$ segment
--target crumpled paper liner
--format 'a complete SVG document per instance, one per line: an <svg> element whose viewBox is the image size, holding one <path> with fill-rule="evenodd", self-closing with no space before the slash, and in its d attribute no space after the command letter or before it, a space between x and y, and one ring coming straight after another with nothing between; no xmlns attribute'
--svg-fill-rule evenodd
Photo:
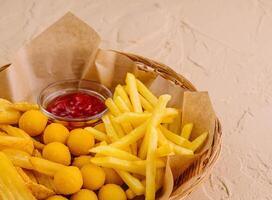
<svg viewBox="0 0 272 200"><path fill-rule="evenodd" d="M10 67L0 68L0 97L15 101L30 101L35 102L40 91L49 84L56 81L66 79L85 79L94 80L103 84L113 91L116 85L124 83L127 72L132 72L142 81L157 95L166 94L173 95L169 105L177 108L182 109L182 124L189 122L194 123L194 129L192 135L192 139L200 135L205 131L209 131L209 136L205 145L194 157L174 156L168 156L163 189L160 196L156 199L163 200L171 199L170 194L174 195L181 191L183 185L175 186L175 190L173 193L174 181L174 177L178 177L206 150L210 148L213 141L214 128L215 124L215 115L207 92L185 92L184 89L167 80L153 72L147 72L139 69L135 63L127 57L114 51L102 50L98 48L100 41L99 35L88 25L70 13L67 14L26 45L15 55L13 63Z"/></svg>

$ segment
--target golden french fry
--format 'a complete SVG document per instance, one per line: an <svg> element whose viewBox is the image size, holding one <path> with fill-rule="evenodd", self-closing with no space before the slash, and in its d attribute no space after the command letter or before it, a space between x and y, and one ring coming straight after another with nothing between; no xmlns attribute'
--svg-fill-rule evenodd
<svg viewBox="0 0 272 200"><path fill-rule="evenodd" d="M207 137L208 137L208 132L205 132L203 133L195 139L193 140L191 144L191 148L193 151L197 151L205 142Z"/></svg>
<svg viewBox="0 0 272 200"><path fill-rule="evenodd" d="M34 174L34 171L26 169L22 169L24 172L29 178L32 182L38 183L36 178Z"/></svg>
<svg viewBox="0 0 272 200"><path fill-rule="evenodd" d="M20 176L16 169L8 158L4 153L0 152L0 199L3 200L19 199L22 200L36 200L36 199L32 194L30 190L28 189L23 180Z"/></svg>
<svg viewBox="0 0 272 200"><path fill-rule="evenodd" d="M114 118L114 122L115 121L118 123L123 123L128 122L138 124L140 124L144 122L149 118L150 118L152 114L150 113L139 113L131 112L127 112L125 113L124 113Z"/></svg>
<svg viewBox="0 0 272 200"><path fill-rule="evenodd" d="M104 155L104 156L108 156L117 158L130 161L136 161L141 159L136 156L123 150L121 150L112 146L99 146L91 149L90 148L90 152L94 153L98 153Z"/></svg>
<svg viewBox="0 0 272 200"><path fill-rule="evenodd" d="M126 80L126 82L128 89L129 96L133 107L134 112L139 112L139 113L143 112L142 109L142 108L139 95L137 88L136 81L136 79L134 75L130 73L127 73Z"/></svg>
<svg viewBox="0 0 272 200"><path fill-rule="evenodd" d="M109 115L104 115L102 118L102 120L104 123L106 131L108 137L111 142L117 141L119 137L118 136L113 126L109 117Z"/></svg>
<svg viewBox="0 0 272 200"><path fill-rule="evenodd" d="M92 134L95 139L99 141L104 141L109 142L109 138L108 137L105 133L98 130L92 127L85 127L87 128L83 128Z"/></svg>
<svg viewBox="0 0 272 200"><path fill-rule="evenodd" d="M44 150L42 149L46 146L44 144L40 142L33 138L30 139L34 142L33 143L34 147L39 150Z"/></svg>
<svg viewBox="0 0 272 200"><path fill-rule="evenodd" d="M115 122L114 117L110 114L109 113L109 117L112 124L119 138L123 137L125 134L125 133L122 128L120 124Z"/></svg>
<svg viewBox="0 0 272 200"><path fill-rule="evenodd" d="M169 145L162 145L164 146L159 146L161 147L157 148L156 153L156 157L164 157L169 155L173 155L173 150L171 146Z"/></svg>
<svg viewBox="0 0 272 200"><path fill-rule="evenodd" d="M156 105L158 102L158 100L156 96L144 85L141 81L137 79L136 81L137 87L138 90L141 95L154 106L156 106Z"/></svg>
<svg viewBox="0 0 272 200"><path fill-rule="evenodd" d="M12 162L15 166L21 167L27 169L33 169L33 167L30 161L30 155L24 151L19 150L17 149L10 148L6 149L3 149L2 151Z"/></svg>
<svg viewBox="0 0 272 200"><path fill-rule="evenodd" d="M27 139L18 137L8 136L0 136L0 149L11 148L22 150L30 154L32 154L34 148L33 143L31 139Z"/></svg>
<svg viewBox="0 0 272 200"><path fill-rule="evenodd" d="M188 123L184 125L181 132L181 136L184 138L189 140L190 138L191 133L193 128L193 123Z"/></svg>
<svg viewBox="0 0 272 200"><path fill-rule="evenodd" d="M117 96L115 100L114 101L116 105L122 113L126 112L130 112L130 109L129 108L124 101L120 96Z"/></svg>
<svg viewBox="0 0 272 200"><path fill-rule="evenodd" d="M119 175L122 179L128 186L136 195L140 195L144 193L145 189L144 185L141 182L141 181L136 178L129 173L125 171L119 170L115 170Z"/></svg>
<svg viewBox="0 0 272 200"><path fill-rule="evenodd" d="M128 146L132 144L137 142L138 140L144 136L146 128L148 123L147 122L139 126L133 130L131 132L110 145L114 147L123 149L123 148Z"/></svg>
<svg viewBox="0 0 272 200"><path fill-rule="evenodd" d="M50 176L54 176L55 173L65 167L67 167L67 166L57 163L41 158L36 157L32 157L31 156L30 161L33 167L33 171L34 170L43 174Z"/></svg>
<svg viewBox="0 0 272 200"><path fill-rule="evenodd" d="M19 102L12 104L11 107L16 110L20 111L25 112L29 110L38 110L39 108L38 104L36 104L25 102Z"/></svg>
<svg viewBox="0 0 272 200"><path fill-rule="evenodd" d="M91 163L95 164L99 166L104 167L116 169L127 171L129 172L138 174L145 175L145 165L144 165L141 163L136 163L136 161L132 161L122 160L117 158L111 157L93 157L95 158L91 158Z"/></svg>
<svg viewBox="0 0 272 200"><path fill-rule="evenodd" d="M121 114L121 112L114 102L111 98L108 98L105 102L105 104L108 108L111 113L115 116L117 116Z"/></svg>
<svg viewBox="0 0 272 200"><path fill-rule="evenodd" d="M159 128L165 137L170 141L178 145L183 147L188 148L190 149L191 147L191 142L186 139L185 139L182 137L172 132L164 127L160 125L159 124Z"/></svg>
<svg viewBox="0 0 272 200"><path fill-rule="evenodd" d="M150 121L147 128L147 133L144 138L139 151L139 156L141 159L145 159L147 154L148 145L148 140L150 129L157 126L157 125L161 123L164 113L166 106L171 97L170 95L161 95L157 104L152 113L152 115L150 119Z"/></svg>
<svg viewBox="0 0 272 200"><path fill-rule="evenodd" d="M38 183L45 186L46 187L53 191L56 191L55 184L54 186L53 178L49 176L36 171L33 171L34 175L36 178ZM37 150L35 149L33 152L33 156L40 158L42 158L42 157L41 153Z"/></svg>
<svg viewBox="0 0 272 200"><path fill-rule="evenodd" d="M146 187L145 194L146 200L155 200L156 186L156 154L157 142L158 138L156 129L153 127L152 127L147 131L148 137L147 155L146 172Z"/></svg>
<svg viewBox="0 0 272 200"><path fill-rule="evenodd" d="M115 89L115 93L122 98L122 99L126 104L130 111L134 110L133 109L131 102L129 99L128 95L125 90L121 85L117 85L117 87Z"/></svg>
<svg viewBox="0 0 272 200"><path fill-rule="evenodd" d="M31 179L25 171L18 167L17 166L17 171L20 175L24 181L25 183L25 184L35 197L39 200L45 199L55 194L56 193L52 190L48 188L43 185L37 183L31 180Z"/></svg>
<svg viewBox="0 0 272 200"><path fill-rule="evenodd" d="M19 111L9 108L3 109L0 108L0 124L17 124L21 115Z"/></svg>
<svg viewBox="0 0 272 200"><path fill-rule="evenodd" d="M0 129L4 130L7 134L11 136L20 137L28 139L31 139L31 137L23 130L19 128L11 126L12 125L0 125Z"/></svg>
<svg viewBox="0 0 272 200"><path fill-rule="evenodd" d="M105 127L103 123L100 123L98 124L93 128L101 132L105 133L106 131Z"/></svg>
<svg viewBox="0 0 272 200"><path fill-rule="evenodd" d="M139 94L140 101L143 108L145 110L149 112L152 112L154 108L153 108L152 104L147 101L143 96Z"/></svg>
<svg viewBox="0 0 272 200"><path fill-rule="evenodd" d="M184 156L188 156L190 157L194 156L194 152L191 150L177 145L173 143L172 142L173 148L173 152L174 150L175 154Z"/></svg>

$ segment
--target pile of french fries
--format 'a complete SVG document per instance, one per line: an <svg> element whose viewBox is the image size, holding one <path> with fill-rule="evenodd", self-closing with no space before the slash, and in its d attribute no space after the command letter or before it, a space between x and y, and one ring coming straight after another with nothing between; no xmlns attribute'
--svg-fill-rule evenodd
<svg viewBox="0 0 272 200"><path fill-rule="evenodd" d="M194 152L201 148L208 136L208 132L204 133L192 141L190 141L190 137L193 127L192 122L181 127L181 111L175 108L167 107L167 103L171 100L171 96L166 94L157 97L139 80L132 74L128 73L126 79L126 85L118 85L115 89L113 98L107 99L105 103L109 110L102 118L102 123L94 127L86 127L85 129L95 138L96 142L95 146L89 150L91 156L90 163L98 166L112 169L120 176L124 183L123 187L128 199L132 199L138 196L144 195L146 200L155 200L156 196L156 192L160 190L163 185L167 156L174 155L179 155L191 158L194 156ZM12 103L0 98L0 199L6 200L15 199L25 200L28 199L45 199L57 193L53 180L54 175L66 166L43 158L41 152L45 145L41 139L31 137L24 131L16 126L22 113L29 110L40 109L37 105L24 102L20 103Z"/></svg>

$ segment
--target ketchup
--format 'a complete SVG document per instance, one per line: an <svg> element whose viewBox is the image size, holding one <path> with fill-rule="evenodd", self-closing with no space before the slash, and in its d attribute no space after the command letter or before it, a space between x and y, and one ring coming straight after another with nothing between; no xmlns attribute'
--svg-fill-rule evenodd
<svg viewBox="0 0 272 200"><path fill-rule="evenodd" d="M47 111L60 117L72 118L84 118L93 116L100 113L101 112L106 109L106 107L103 101L103 100L96 96L82 92L74 92L66 94L54 98L48 105L47 107Z"/></svg>

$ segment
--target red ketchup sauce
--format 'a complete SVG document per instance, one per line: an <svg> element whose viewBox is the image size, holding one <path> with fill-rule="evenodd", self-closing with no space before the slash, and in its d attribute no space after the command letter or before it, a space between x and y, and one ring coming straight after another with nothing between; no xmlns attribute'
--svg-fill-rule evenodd
<svg viewBox="0 0 272 200"><path fill-rule="evenodd" d="M106 109L106 107L103 101L103 100L96 96L82 92L72 92L74 93L70 93L59 96L51 100L47 106L47 111L48 111L53 114L60 117L71 118L71 119L76 118L85 118L93 116L100 113L104 110Z"/></svg>

